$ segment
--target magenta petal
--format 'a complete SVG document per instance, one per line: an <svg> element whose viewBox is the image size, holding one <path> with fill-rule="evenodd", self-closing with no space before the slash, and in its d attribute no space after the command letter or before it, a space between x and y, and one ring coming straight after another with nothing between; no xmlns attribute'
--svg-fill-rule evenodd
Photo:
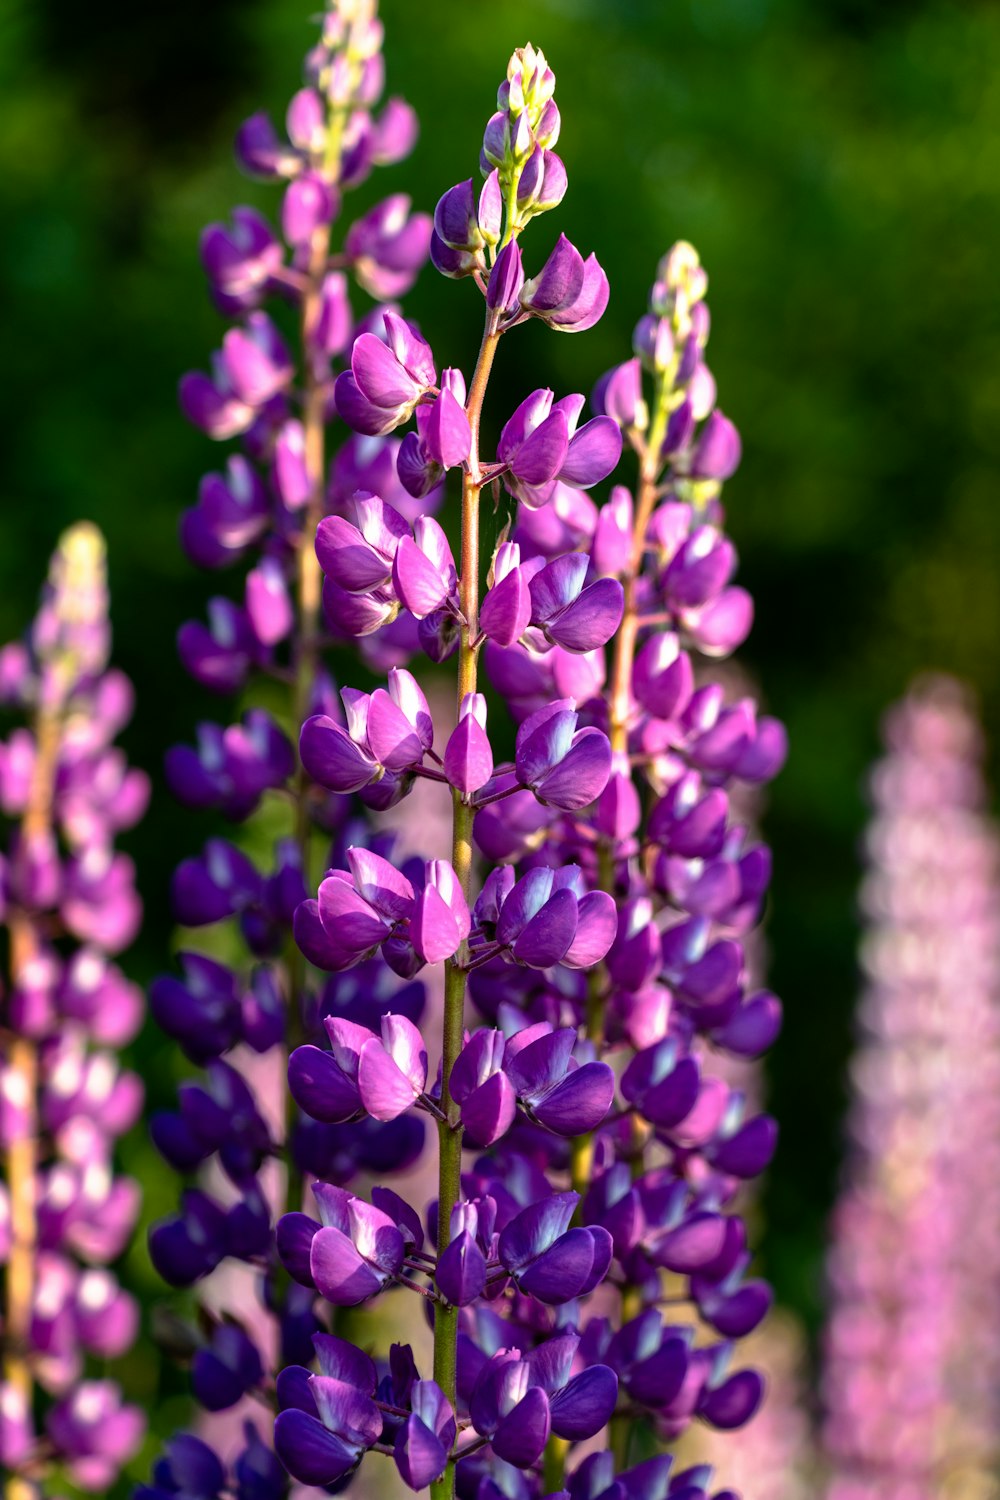
<svg viewBox="0 0 1000 1500"><path fill-rule="evenodd" d="M583 287L567 309L554 311L546 320L550 326L559 331L574 332L586 331L595 325L603 315L609 302L610 290L607 276L592 253L585 262Z"/></svg>
<svg viewBox="0 0 1000 1500"><path fill-rule="evenodd" d="M536 787L564 758L572 747L579 717L569 700L555 700L525 719L518 729L515 746L515 770L518 780L526 786Z"/></svg>
<svg viewBox="0 0 1000 1500"><path fill-rule="evenodd" d="M377 1384L377 1370L371 1358L347 1340L325 1333L316 1333L312 1340L321 1374L353 1386L362 1394L373 1395Z"/></svg>
<svg viewBox="0 0 1000 1500"><path fill-rule="evenodd" d="M399 544L393 562L393 584L400 601L417 618L424 618L444 605L450 593L450 581L435 565L412 538L406 537Z"/></svg>
<svg viewBox="0 0 1000 1500"><path fill-rule="evenodd" d="M599 416L588 422L576 432L570 441L566 459L560 471L560 477L564 482L588 489L611 473L620 459L622 450L622 433L617 423L609 416Z"/></svg>
<svg viewBox="0 0 1000 1500"><path fill-rule="evenodd" d="M507 1041L504 1056L504 1068L518 1093L530 1099L546 1092L566 1075L578 1037L576 1027L559 1028L555 1031L548 1030L544 1023L538 1023L517 1033Z"/></svg>
<svg viewBox="0 0 1000 1500"><path fill-rule="evenodd" d="M334 399L337 411L346 424L356 432L371 436L384 435L400 424L404 416L395 408L388 409L374 404L362 393L351 371L343 371L336 379L334 386Z"/></svg>
<svg viewBox="0 0 1000 1500"><path fill-rule="evenodd" d="M461 943L461 935L454 915L446 902L434 886L428 884L417 899L410 922L410 938L417 953L429 963L437 963L454 956Z"/></svg>
<svg viewBox="0 0 1000 1500"><path fill-rule="evenodd" d="M730 1296L716 1297L710 1293L700 1304L701 1314L723 1337L733 1339L744 1337L759 1325L771 1307L773 1295L768 1284L762 1281L751 1281Z"/></svg>
<svg viewBox="0 0 1000 1500"><path fill-rule="evenodd" d="M397 608L395 601L386 597L389 591L384 589L371 594L351 594L341 588L328 576L323 582L322 591L323 613L332 633L338 638L347 640L372 634L388 622Z"/></svg>
<svg viewBox="0 0 1000 1500"><path fill-rule="evenodd" d="M519 640L528 626L531 614L531 595L523 573L520 567L515 567L488 591L483 601L479 617L480 629L501 647L509 647Z"/></svg>
<svg viewBox="0 0 1000 1500"><path fill-rule="evenodd" d="M593 891L584 896L578 903L577 929L569 948L563 956L562 962L571 968L588 969L605 957L615 939L618 925L617 908L613 899L604 891Z"/></svg>
<svg viewBox="0 0 1000 1500"><path fill-rule="evenodd" d="M351 354L351 369L358 387L364 397L376 405L387 409L409 405L420 395L421 388L412 378L389 347L373 334L363 333L355 340Z"/></svg>
<svg viewBox="0 0 1000 1500"><path fill-rule="evenodd" d="M727 1242L727 1221L721 1214L699 1211L656 1241L656 1261L667 1269L678 1273L687 1274L698 1271L715 1260L721 1253Z"/></svg>
<svg viewBox="0 0 1000 1500"><path fill-rule="evenodd" d="M310 1254L310 1267L313 1279L322 1296L337 1306L352 1306L360 1304L380 1291L384 1280L361 1256L349 1238L333 1226L320 1229L313 1239Z"/></svg>
<svg viewBox="0 0 1000 1500"><path fill-rule="evenodd" d="M452 1240L439 1259L435 1277L438 1288L450 1303L456 1306L467 1306L481 1296L485 1287L487 1271L485 1259L477 1244L468 1232L463 1231L456 1239Z"/></svg>
<svg viewBox="0 0 1000 1500"><path fill-rule="evenodd" d="M482 788L492 775L494 764L492 750L486 731L472 714L467 714L458 724L450 737L444 753L443 768L450 784L466 795Z"/></svg>
<svg viewBox="0 0 1000 1500"><path fill-rule="evenodd" d="M567 1231L580 1197L574 1192L553 1193L547 1198L529 1206L510 1220L500 1234L498 1249L499 1259L508 1270L515 1272L525 1268L533 1258L556 1242Z"/></svg>
<svg viewBox="0 0 1000 1500"><path fill-rule="evenodd" d="M314 1285L310 1265L312 1242L321 1227L316 1220L301 1212L291 1212L283 1215L278 1221L276 1228L276 1246L280 1260L290 1275L302 1285L309 1287Z"/></svg>
<svg viewBox="0 0 1000 1500"><path fill-rule="evenodd" d="M693 691L694 679L690 656L680 648L678 637L673 632L665 632L650 638L641 649L633 665L633 690L640 704L658 718L668 721L687 707Z"/></svg>
<svg viewBox="0 0 1000 1500"><path fill-rule="evenodd" d="M715 1163L720 1170L741 1178L750 1178L762 1172L771 1159L776 1148L778 1128L774 1120L768 1115L760 1115L745 1123L730 1137L717 1147L714 1155Z"/></svg>
<svg viewBox="0 0 1000 1500"><path fill-rule="evenodd" d="M569 441L568 424L565 414L560 411L554 411L540 423L515 452L510 462L510 468L517 478L527 484L540 485L555 477L560 471L566 458Z"/></svg>
<svg viewBox="0 0 1000 1500"><path fill-rule="evenodd" d="M697 1365L692 1366L686 1341L679 1337L667 1337L656 1352L636 1365L629 1377L629 1391L639 1400L661 1409L673 1403L690 1377L691 1385L704 1378L699 1372Z"/></svg>
<svg viewBox="0 0 1000 1500"><path fill-rule="evenodd" d="M611 1232L602 1225L593 1225L588 1228L594 1243L594 1258L590 1273L579 1295L587 1296L599 1285L603 1282L608 1273L614 1254L614 1242Z"/></svg>
<svg viewBox="0 0 1000 1500"><path fill-rule="evenodd" d="M517 1282L522 1291L547 1305L560 1305L580 1295L592 1269L594 1257L594 1243L587 1228L576 1228L568 1231L549 1249L518 1275Z"/></svg>
<svg viewBox="0 0 1000 1500"><path fill-rule="evenodd" d="M410 1082L415 1092L420 1093L426 1085L428 1064L427 1052L421 1033L415 1024L404 1015L389 1013L381 1018L381 1039L386 1051Z"/></svg>
<svg viewBox="0 0 1000 1500"><path fill-rule="evenodd" d="M347 856L355 884L361 896L390 921L404 920L411 913L414 896L413 886L408 879L387 860L368 850L354 846L347 849Z"/></svg>
<svg viewBox="0 0 1000 1500"><path fill-rule="evenodd" d="M315 546L317 557L325 573L348 593L363 593L386 582L390 575L390 564L384 556L366 541L355 526L341 516L330 516L322 520L317 531Z"/></svg>
<svg viewBox="0 0 1000 1500"><path fill-rule="evenodd" d="M320 885L318 895L319 915L328 939L332 946L345 954L352 953L362 954L380 944L388 934L388 926L350 883L338 874L324 880Z"/></svg>
<svg viewBox="0 0 1000 1500"><path fill-rule="evenodd" d="M741 456L741 443L738 431L732 422L717 409L708 417L701 431L690 466L690 472L695 477L724 481L734 473L739 464Z"/></svg>
<svg viewBox="0 0 1000 1500"><path fill-rule="evenodd" d="M309 1385L318 1415L328 1428L341 1432L353 1447L365 1447L377 1441L382 1431L382 1417L370 1396L339 1378L320 1374L311 1376Z"/></svg>
<svg viewBox="0 0 1000 1500"><path fill-rule="evenodd" d="M488 1147L505 1135L516 1117L516 1097L513 1086L505 1073L496 1073L466 1096L461 1105L461 1113L466 1140L479 1147Z"/></svg>
<svg viewBox="0 0 1000 1500"><path fill-rule="evenodd" d="M532 577L529 584L532 610L531 619L533 623L543 625L578 597L583 589L590 564L587 554L579 552L565 553L548 564Z"/></svg>
<svg viewBox="0 0 1000 1500"><path fill-rule="evenodd" d="M568 811L580 810L595 800L604 790L610 777L612 758L610 743L602 730L595 728L585 728L576 734L572 747L556 767L543 777L535 787L537 798L544 803Z"/></svg>
<svg viewBox="0 0 1000 1500"><path fill-rule="evenodd" d="M697 642L699 649L706 655L725 656L738 648L750 633L754 616L753 600L747 591L738 586L730 586L700 611L689 627Z"/></svg>
<svg viewBox="0 0 1000 1500"><path fill-rule="evenodd" d="M549 635L565 650L584 653L606 644L616 632L621 622L624 605L624 593L621 583L616 579L604 577L588 586L548 627Z"/></svg>
<svg viewBox="0 0 1000 1500"><path fill-rule="evenodd" d="M373 1118L385 1122L395 1120L414 1104L419 1092L384 1049L381 1041L374 1037L361 1048L358 1067L358 1089L363 1106Z"/></svg>
<svg viewBox="0 0 1000 1500"><path fill-rule="evenodd" d="M377 768L371 758L364 753L341 727L326 715L315 715L304 722L300 735L299 750L303 766L312 779L331 790L345 793L359 790L375 779Z"/></svg>
<svg viewBox="0 0 1000 1500"><path fill-rule="evenodd" d="M582 256L563 233L539 274L525 282L521 295L521 304L542 314L559 310L572 304L582 291L585 278L585 268Z"/></svg>
<svg viewBox="0 0 1000 1500"><path fill-rule="evenodd" d="M385 689L377 689L372 693L368 714L368 740L372 753L381 764L390 770L403 770L418 764L424 755L424 745L416 729Z"/></svg>
<svg viewBox="0 0 1000 1500"><path fill-rule="evenodd" d="M295 942L308 960L321 970L336 971L343 950L329 939L320 919L318 902L312 898L300 903L293 916L293 931Z"/></svg>
<svg viewBox="0 0 1000 1500"><path fill-rule="evenodd" d="M471 430L465 410L450 390L444 387L429 412L423 430L422 437L425 448L434 462L447 469L460 465L468 459L471 447Z"/></svg>
<svg viewBox="0 0 1000 1500"><path fill-rule="evenodd" d="M715 1034L715 1039L720 1046L743 1057L757 1057L768 1049L780 1031L782 1018L781 1002L772 993L763 992L745 1001L721 1031Z"/></svg>

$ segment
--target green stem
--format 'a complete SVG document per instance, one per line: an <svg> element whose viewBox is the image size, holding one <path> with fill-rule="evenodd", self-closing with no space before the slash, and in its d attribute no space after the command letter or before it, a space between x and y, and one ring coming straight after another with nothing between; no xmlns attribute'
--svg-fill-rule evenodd
<svg viewBox="0 0 1000 1500"><path fill-rule="evenodd" d="M569 1441L552 1434L549 1439L544 1452L542 1474L542 1490L547 1493L556 1493L564 1488L566 1458L569 1450Z"/></svg>

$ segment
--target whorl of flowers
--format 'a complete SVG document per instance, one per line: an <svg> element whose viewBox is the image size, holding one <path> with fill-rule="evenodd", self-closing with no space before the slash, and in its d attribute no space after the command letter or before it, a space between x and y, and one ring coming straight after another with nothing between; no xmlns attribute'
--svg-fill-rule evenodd
<svg viewBox="0 0 1000 1500"><path fill-rule="evenodd" d="M108 664L110 637L103 537L94 527L82 523L65 532L55 552L38 614L26 638L0 650L0 705L20 721L0 746L0 807L10 829L0 867L0 893L8 959L0 1010L0 1267L4 1288L0 1385L0 1448L9 1500L48 1494L60 1475L86 1490L103 1494L140 1443L145 1420L102 1367L129 1348L137 1335L138 1308L107 1267L126 1247L140 1206L137 1183L115 1174L114 1143L141 1112L143 1093L137 1076L121 1069L114 1051L133 1037L142 1018L142 997L111 961L134 937L140 918L132 861L114 849L114 837L141 818L149 794L146 777L129 766L113 741L132 714L132 686Z"/></svg>
<svg viewBox="0 0 1000 1500"><path fill-rule="evenodd" d="M711 1068L712 1050L759 1056L781 1024L775 997L748 991L744 937L758 920L769 877L769 854L730 813L731 788L770 779L786 754L782 727L712 681L695 688L694 659L725 656L746 638L753 612L724 529L719 490L739 462L739 436L719 410L704 353L709 327L705 274L688 244L664 257L631 358L600 381L589 421L583 396L531 390L503 424L495 450L484 452L479 426L497 344L530 317L566 333L586 330L604 313L608 291L602 268L561 237L540 268L523 263L521 234L565 193L553 75L542 54L529 46L513 54L480 153L483 187L462 181L437 203L430 255L443 274L470 282L484 300L483 336L471 375L439 364L420 332L392 311L356 337L335 389L336 411L358 432L376 437L410 426L395 458L398 482L418 499L453 468L462 480L458 557L443 526L377 491L347 497L317 529L326 616L336 634L354 632L386 675L371 691L352 685L306 720L299 740L302 765L319 785L384 810L424 778L439 784L452 818L452 857L395 864L363 830L295 913L295 936L310 963L333 974L325 1044L296 1048L288 1067L292 1096L322 1127L431 1118L438 1130L438 1199L423 1216L402 1184L357 1192L317 1170L306 1209L278 1222L277 1250L292 1281L326 1308L312 1356L284 1369L277 1382L276 1452L301 1484L342 1487L370 1452L392 1457L406 1485L437 1497L703 1497L712 1483L706 1466L674 1474L667 1445L696 1417L721 1429L741 1426L759 1406L763 1381L752 1368L732 1368L735 1342L762 1321L771 1292L753 1275L735 1192L771 1159L776 1130ZM387 997L377 1021L356 1015L354 974L412 976L443 963L445 995L440 1041ZM356 1310L387 1293L421 1296L434 1332L430 1363L419 1369L409 1346L383 1347L385 1320ZM435 725L413 655L419 647L435 664L454 660L455 719ZM614 471L627 441L639 474L599 508L586 492ZM492 556L480 557L482 493L503 523ZM499 727L515 721L514 759L500 760Z"/></svg>
<svg viewBox="0 0 1000 1500"><path fill-rule="evenodd" d="M853 1094L849 1123L854 1158L836 1215L829 1270L834 1306L826 1337L825 1440L831 1461L830 1500L898 1500L911 1496L992 1494L1000 1416L1000 1360L994 1333L1000 1313L1000 1265L994 1228L1000 1208L1000 841L985 812L980 736L966 694L950 679L934 678L918 683L885 721L886 754L871 778L874 818L867 838L868 872L861 897L867 928L862 955L867 984L861 1004L862 1037L851 1071Z"/></svg>
<svg viewBox="0 0 1000 1500"><path fill-rule="evenodd" d="M336 420L333 381L359 333L384 327L382 305L362 316L352 305L351 281L399 318L395 305L427 258L432 222L399 193L345 224L346 193L410 153L418 130L412 109L396 97L378 107L383 88L382 31L373 0L330 0L280 134L264 114L249 118L237 133L237 161L249 175L282 185L279 229L247 206L204 231L200 252L214 301L229 324L208 373L186 374L179 389L183 413L213 439L239 439L219 472L208 473L181 524L181 542L194 564L238 581L208 601L207 619L182 625L177 642L184 667L199 684L225 698L239 692L246 709L236 723L199 723L194 744L174 747L167 756L167 780L182 804L277 831L272 855L262 866L233 838L214 836L176 871L172 892L175 917L191 932L176 971L154 982L150 1003L156 1019L204 1072L181 1087L177 1109L153 1118L153 1138L166 1161L188 1179L177 1214L155 1226L149 1243L154 1263L170 1285L190 1286L241 1261L256 1278L256 1297L237 1307L206 1285L196 1325L168 1319L170 1343L190 1361L193 1393L207 1412L251 1410L241 1446L223 1462L199 1436L181 1433L168 1446L143 1494L237 1495L246 1500L285 1494L288 1479L272 1450L267 1404L278 1364L311 1358L315 1294L288 1279L275 1253L274 1220L286 1207L300 1208L306 1174L339 1182L405 1165L422 1147L423 1125L415 1119L332 1124L300 1119L291 1101L284 1124L275 1123L254 1087L255 1054L285 1053L318 1032L329 1011L375 1029L387 1009L414 1024L424 1007L423 987L368 968L355 977L350 999L310 971L291 937L291 922L316 868L359 840L349 803L318 785L296 754L299 724L311 715L337 713L337 697L321 660L331 641L322 614L322 577L314 546L319 520L358 492L378 492L412 520L432 509L433 494L416 507L396 478L397 438L355 435ZM361 652L376 663L396 652L399 633L389 624Z"/></svg>

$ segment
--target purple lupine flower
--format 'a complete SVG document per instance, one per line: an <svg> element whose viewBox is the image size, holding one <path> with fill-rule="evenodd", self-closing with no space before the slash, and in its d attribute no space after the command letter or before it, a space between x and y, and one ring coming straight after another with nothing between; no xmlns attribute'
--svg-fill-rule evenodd
<svg viewBox="0 0 1000 1500"><path fill-rule="evenodd" d="M336 398L338 412L357 431L370 435L381 435L398 427L412 415L420 401L436 388L436 372L430 348L416 330L397 314L387 310L383 315L384 339L370 332L360 333L351 350L351 369L337 377Z"/></svg>
<svg viewBox="0 0 1000 1500"><path fill-rule="evenodd" d="M520 291L520 306L558 331L583 331L593 326L606 311L609 295L609 287L607 277L592 254L585 260L564 235L560 235L558 243L538 274L525 283Z"/></svg>
<svg viewBox="0 0 1000 1500"><path fill-rule="evenodd" d="M554 402L552 390L536 390L521 403L502 430L496 455L503 467L505 484L511 494L528 508L535 509L551 499L558 480L586 490L608 476L619 460L622 449L621 431L611 417L597 416L578 429L577 424L585 403L583 396L570 396Z"/></svg>
<svg viewBox="0 0 1000 1500"><path fill-rule="evenodd" d="M159 1130L165 1154L180 1166L216 1156L239 1201L190 1188L179 1216L154 1230L153 1257L174 1283L189 1284L234 1254L267 1266L264 1298L283 1339L275 1445L290 1474L304 1485L342 1486L370 1453L393 1458L403 1482L443 1500L462 1494L535 1496L543 1452L546 1485L573 1496L705 1495L710 1474L629 1465L634 1410L667 1443L697 1418L728 1431L760 1405L762 1379L734 1359L733 1342L767 1307L733 1198L774 1152L774 1124L709 1067L707 1044L760 1051L776 1028L776 1001L748 993L744 937L760 915L769 860L730 812L732 783L766 781L784 757L781 727L710 680L695 686L695 654L725 654L750 624L717 497L739 454L703 358L708 331L704 275L688 246L666 257L627 372L604 382L593 417L581 395L526 390L513 413L499 413L496 453L483 451L480 422L496 348L530 317L564 332L590 328L608 303L605 273L562 238L542 266L526 257L524 232L566 193L553 70L531 46L513 54L482 140L483 191L464 181L438 200L429 253L445 276L469 276L483 297L484 331L468 381L393 307L350 327L339 265L353 264L367 288L385 296L411 277L423 231L399 196L355 224L335 269L328 248L342 193L413 134L408 117L377 125L369 111L381 84L380 29L366 0L332 8L288 117L288 145L258 116L242 132L238 152L253 172L290 181L281 222L291 261L278 263L256 226L248 226L248 278L221 295L251 298L210 376L187 383L185 406L214 435L239 435L266 472L265 504L241 474L242 510L228 489L184 529L191 551L213 566L259 546L266 555L240 605L187 637L190 665L220 685L291 677L300 766L275 721L248 718L242 737L205 725L197 750L172 756L170 776L189 802L247 818L270 792L291 792L297 855L260 881L222 850L187 868L178 888L188 913L201 902L238 919L259 980L221 964L185 975L174 1025L210 1072ZM284 1147L218 1055L240 1040L273 1036L274 995L288 997L292 1125L287 1151L309 1190L272 1224L258 1169ZM364 1353L315 1325L385 1294L412 1306L414 1293L432 1315L434 1380L423 1380L405 1345ZM426 1206L380 1180L415 1159L423 1115L437 1125L438 1198ZM277 284L301 306L304 378L266 320L261 289ZM320 666L320 600L326 625L380 680L335 690ZM198 1349L213 1397L230 1382L233 1350L253 1330L236 1315ZM450 852L432 848L423 826L403 853L386 828L408 816L416 791L450 821ZM665 1324L658 1306L671 1274L720 1338L696 1342L692 1323ZM641 460L637 493L598 505L586 492L611 476L627 439ZM514 503L491 558L480 558L480 498L485 487ZM443 1024L421 1028L413 976L443 966ZM446 712L419 664L454 662L454 710ZM327 466L322 426L334 409L356 435ZM572 1449L605 1431L616 1458L572 1467ZM518 725L513 762L497 761L492 732L504 712ZM460 527L433 517L441 490L461 479ZM353 1189L362 1169L378 1183L366 1197ZM313 829L325 837L323 866L308 843ZM291 915L299 956L282 945ZM500 702L478 676L482 656Z"/></svg>
<svg viewBox="0 0 1000 1500"><path fill-rule="evenodd" d="M292 1366L282 1371L278 1385L279 1413L275 1423L275 1449L289 1473L304 1483L326 1485L345 1478L358 1464L365 1451L377 1441L382 1432L383 1420L373 1399L378 1375L371 1359L341 1339L318 1333L313 1339L320 1373L311 1375L307 1369Z"/></svg>
<svg viewBox="0 0 1000 1500"><path fill-rule="evenodd" d="M384 434L439 385L429 349L396 305L361 314L354 284L381 303L406 293L427 257L432 221L396 191L351 223L342 219L348 190L407 154L417 137L414 112L396 98L375 112L382 85L382 28L370 0L329 0L281 133L264 114L251 117L237 135L237 158L245 171L282 186L271 221L247 208L205 231L201 252L214 300L229 324L208 374L187 375L181 383L181 409L211 437L241 441L181 520L181 543L197 566L244 566L245 583L209 605L207 620L183 625L178 642L184 668L212 690L245 696L243 721L201 724L195 743L168 752L167 779L180 801L237 823L278 812L265 842L215 837L179 868L171 891L176 917L194 932L176 972L153 982L153 1014L205 1076L180 1086L178 1106L153 1120L154 1141L169 1164L190 1180L176 1212L152 1228L149 1247L158 1270L172 1286L191 1286L234 1260L248 1264L259 1303L199 1289L199 1319L183 1329L197 1399L206 1409L254 1414L282 1364L311 1358L316 1282L290 1283L278 1265L275 1225L281 1212L310 1206L307 1179L342 1183L419 1155L424 1126L404 1113L419 1095L434 1114L426 1051L412 1043L425 998L414 969L467 930L468 913L446 871L430 860L400 878L408 905L404 922L376 862L399 874L391 840L380 834L352 860L353 880L323 894L323 912L349 903L334 948L309 898L319 859L342 868L353 846L368 843L365 808L392 806L419 772L442 778L423 690L405 670L418 630L393 590L393 561L401 539L426 544L433 492L417 508L395 473L400 441ZM144 1495L236 1493L243 1500L280 1500L289 1481L262 1425L245 1427L244 1447L230 1466L192 1436L173 1440ZM325 1483L354 1467L355 1433L324 1428L340 1371L320 1365L324 1386L279 1417L278 1433L310 1411L312 1465L342 1443ZM328 631L342 639L366 637L365 654L382 680L370 692L336 691L322 662ZM357 1234L341 1247L341 1279L382 1257L364 1233L381 1234L380 1210L353 1200L342 1227ZM365 974L363 985L318 974L294 947L293 920L308 950L331 971L384 944L404 977ZM113 871L72 870L71 911L78 926L114 885ZM457 461L453 409L446 404L427 428L429 460L444 468ZM325 1291L339 1284L329 1195L317 1255L317 1278ZM327 443L337 404L368 412L368 436ZM269 1098L272 1064L291 1056L292 1104ZM221 960L210 931L226 921L235 929ZM347 1008L355 1032L327 1028ZM446 371L442 386L461 405Z"/></svg>
<svg viewBox="0 0 1000 1500"><path fill-rule="evenodd" d="M961 1471L971 1484L989 1483L991 1435L996 1425L996 1348L990 1332L997 1299L994 1238L987 1228L996 1194L998 1037L997 1000L1000 973L995 910L1000 844L986 811L981 739L966 692L950 678L919 681L887 717L884 728L886 752L870 778L874 815L866 840L868 869L860 897L867 927L861 953L866 983L859 1012L863 1032L852 1073L854 1093L849 1116L852 1156L834 1222L829 1268L832 1297L823 1380L826 1413L823 1436L832 1471L827 1492L833 1498L925 1491Z"/></svg>
<svg viewBox="0 0 1000 1500"><path fill-rule="evenodd" d="M114 1174L114 1142L138 1119L144 1091L136 1075L121 1070L111 1049L130 1041L142 1019L141 997L109 960L134 936L140 915L131 864L113 853L114 836L141 817L149 790L141 773L128 771L113 739L131 714L131 686L108 665L110 642L103 538L85 522L68 530L58 544L37 618L22 647L5 648L12 669L5 701L25 715L29 726L14 730L2 751L2 803L12 829L3 863L4 913L9 952L0 1053L0 1152L4 1182L0 1210L0 1259L6 1264L5 1359L0 1385L0 1442L8 1481L19 1492L47 1482L55 1464L83 1491L105 1493L140 1445L146 1421L113 1380L83 1379L86 1356L112 1361L128 1351L138 1332L138 1308L104 1264L117 1259L128 1243L139 1209L138 1185ZM32 1428L37 1414L44 1420L44 1438Z"/></svg>

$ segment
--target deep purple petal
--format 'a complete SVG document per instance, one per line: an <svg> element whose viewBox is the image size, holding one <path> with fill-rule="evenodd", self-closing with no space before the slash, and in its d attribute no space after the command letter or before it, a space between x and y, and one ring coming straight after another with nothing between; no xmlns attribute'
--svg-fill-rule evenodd
<svg viewBox="0 0 1000 1500"><path fill-rule="evenodd" d="M436 1434L417 1416L411 1414L398 1430L394 1445L394 1457L397 1468L405 1484L414 1491L424 1490L444 1472L449 1453Z"/></svg>
<svg viewBox="0 0 1000 1500"><path fill-rule="evenodd" d="M544 1391L536 1386L529 1389L525 1396L512 1412L501 1421L492 1439L491 1447L498 1457L517 1468L525 1469L533 1465L544 1450L551 1429L549 1401Z"/></svg>
<svg viewBox="0 0 1000 1500"><path fill-rule="evenodd" d="M291 1093L305 1113L324 1123L336 1123L348 1120L357 1113L360 1103L357 1088L345 1075L331 1053L310 1044L295 1049L288 1061L288 1080Z"/></svg>
<svg viewBox="0 0 1000 1500"><path fill-rule="evenodd" d="M585 1133L596 1128L607 1114L614 1097L614 1075L610 1067L602 1062L592 1061L573 1071L560 1083L535 1107L533 1112L540 1122L555 1133L569 1137Z"/></svg>
<svg viewBox="0 0 1000 1500"><path fill-rule="evenodd" d="M352 1306L360 1304L380 1291L384 1283L384 1277L374 1270L360 1254L350 1239L336 1227L322 1227L313 1238L310 1253L310 1268L313 1279L321 1295L337 1306Z"/></svg>
<svg viewBox="0 0 1000 1500"><path fill-rule="evenodd" d="M357 1464L360 1455L334 1433L329 1431L315 1418L295 1408L277 1414L274 1425L275 1451L290 1474L304 1484L322 1486L331 1484L349 1474Z"/></svg>
<svg viewBox="0 0 1000 1500"><path fill-rule="evenodd" d="M703 1419L723 1431L733 1430L747 1423L757 1410L763 1398L764 1386L762 1378L755 1370L744 1370L736 1373L701 1399L698 1410Z"/></svg>
<svg viewBox="0 0 1000 1500"><path fill-rule="evenodd" d="M372 782L377 774L377 767L370 756L366 755L342 728L325 715L316 715L306 720L300 733L299 748L303 767L316 782L332 790L344 793L358 790Z"/></svg>
<svg viewBox="0 0 1000 1500"><path fill-rule="evenodd" d="M547 1305L560 1305L580 1295L589 1278L594 1259L594 1242L587 1228L576 1228L570 1230L517 1276L518 1286L528 1295Z"/></svg>
<svg viewBox="0 0 1000 1500"><path fill-rule="evenodd" d="M598 1364L591 1366L572 1379L551 1401L552 1430L559 1436L570 1441L583 1441L595 1435L610 1419L617 1401L618 1378L607 1365Z"/></svg>
<svg viewBox="0 0 1000 1500"><path fill-rule="evenodd" d="M578 923L578 902L569 890L556 891L541 910L527 922L513 943L511 951L516 961L528 967L543 969L560 962L571 947Z"/></svg>

